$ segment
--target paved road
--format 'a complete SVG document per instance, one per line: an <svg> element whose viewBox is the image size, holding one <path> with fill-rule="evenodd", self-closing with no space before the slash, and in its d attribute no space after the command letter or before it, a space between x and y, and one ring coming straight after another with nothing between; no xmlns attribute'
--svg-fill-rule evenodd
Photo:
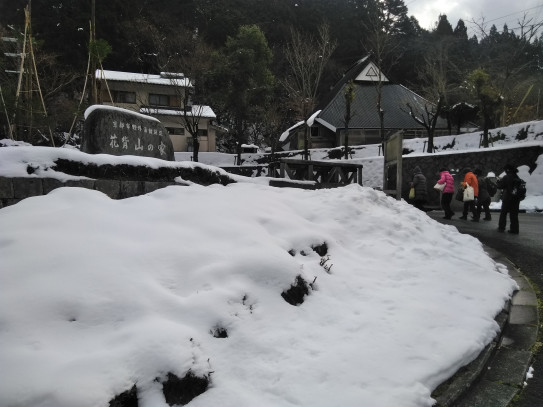
<svg viewBox="0 0 543 407"><path fill-rule="evenodd" d="M442 223L456 226L461 233L469 234L479 239L483 244L504 254L535 286L539 301L543 301L542 295L543 287L543 213L519 213L519 235L497 232L498 213L493 212L491 221L472 222L460 220L456 217L451 220L443 220L443 211L432 211L427 214ZM543 407L543 350L536 355L533 365L534 369L534 377L528 382L528 386L522 391L518 400L513 403L512 407ZM540 313L540 339L543 334L543 327L541 323L543 317Z"/></svg>

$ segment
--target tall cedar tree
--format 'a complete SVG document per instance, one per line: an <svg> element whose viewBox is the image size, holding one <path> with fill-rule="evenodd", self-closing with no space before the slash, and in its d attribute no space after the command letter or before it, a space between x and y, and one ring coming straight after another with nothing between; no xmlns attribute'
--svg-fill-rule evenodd
<svg viewBox="0 0 543 407"><path fill-rule="evenodd" d="M241 26L236 37L228 37L225 48L216 57L218 62L214 65L218 68L213 74L213 82L209 86L215 86L215 95L222 111L227 125L232 129L236 145L237 159L239 165L241 161L241 154L242 144L247 143L249 127L258 122L265 112L262 107L266 105L265 101L270 97L275 79L270 69L273 57L265 37L261 29L255 25Z"/></svg>

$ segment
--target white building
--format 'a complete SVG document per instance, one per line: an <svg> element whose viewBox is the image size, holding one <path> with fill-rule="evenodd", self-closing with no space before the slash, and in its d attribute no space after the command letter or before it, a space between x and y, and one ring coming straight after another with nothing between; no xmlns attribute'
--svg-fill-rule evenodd
<svg viewBox="0 0 543 407"><path fill-rule="evenodd" d="M127 109L158 118L168 131L175 151L180 152L192 151L193 139L189 131L187 121L198 127L199 151L204 152L216 152L216 136L221 129L214 125L216 116L211 107L204 105L192 105L190 96L193 86L190 80L181 73L175 73L163 72L158 75L133 73L105 70L96 70L96 75L98 90L98 103Z"/></svg>

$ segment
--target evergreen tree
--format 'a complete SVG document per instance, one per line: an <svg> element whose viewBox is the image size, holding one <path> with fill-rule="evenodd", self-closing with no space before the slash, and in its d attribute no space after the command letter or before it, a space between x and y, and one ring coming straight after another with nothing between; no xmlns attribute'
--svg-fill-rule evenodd
<svg viewBox="0 0 543 407"><path fill-rule="evenodd" d="M225 48L215 56L217 69L212 76L210 86L215 86L215 96L220 104L220 108L224 114L223 118L232 130L235 138L238 160L241 164L241 148L243 144L248 142L248 131L252 124L257 123L264 112L265 107L274 85L274 77L270 69L272 61L272 54L262 30L254 25L240 27L237 35L233 37L228 37Z"/></svg>
<svg viewBox="0 0 543 407"><path fill-rule="evenodd" d="M451 25L448 20L446 15L441 15L440 14L438 23L436 28L433 32L439 37L443 37L452 36L453 34L453 29Z"/></svg>

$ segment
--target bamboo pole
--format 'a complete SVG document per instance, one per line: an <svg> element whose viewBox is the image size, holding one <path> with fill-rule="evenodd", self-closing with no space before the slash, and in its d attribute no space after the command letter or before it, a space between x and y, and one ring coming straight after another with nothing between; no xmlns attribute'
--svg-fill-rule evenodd
<svg viewBox="0 0 543 407"><path fill-rule="evenodd" d="M48 118L47 110L45 104L39 80L36 63L33 50L32 43L32 38L30 34L29 39L29 45L30 51L31 61L33 65L33 69L36 82L41 103L43 110L44 118ZM54 139L51 128L48 123L47 125L52 146L55 147Z"/></svg>
<svg viewBox="0 0 543 407"><path fill-rule="evenodd" d="M114 101L104 73L104 69L101 61L100 60L101 76L101 80L103 80L106 86L107 91L110 99L113 106L115 106L115 102Z"/></svg>
<svg viewBox="0 0 543 407"><path fill-rule="evenodd" d="M81 97L78 106L78 108L74 115L74 118L71 125L69 132L70 136L71 136L76 120L77 120L78 112L81 107L83 100L85 96L88 80L90 73L91 57L90 44L92 40L92 22L89 22L89 29L90 27L89 36L89 48L87 66L85 77L84 85Z"/></svg>
<svg viewBox="0 0 543 407"><path fill-rule="evenodd" d="M26 53L26 46L27 32L28 26L26 17L27 9L28 5L25 9L25 25L23 41L23 48L21 54L21 59L19 69L19 74L16 92L15 94L14 109L12 117L12 127L13 125L12 133L16 135L17 133L16 122L19 100L24 72L24 68Z"/></svg>
<svg viewBox="0 0 543 407"><path fill-rule="evenodd" d="M14 140L10 121L5 102L5 98L4 100L1 84L0 86L0 98L2 102L3 108L4 106L4 111L6 118L8 126L9 134L11 140Z"/></svg>

